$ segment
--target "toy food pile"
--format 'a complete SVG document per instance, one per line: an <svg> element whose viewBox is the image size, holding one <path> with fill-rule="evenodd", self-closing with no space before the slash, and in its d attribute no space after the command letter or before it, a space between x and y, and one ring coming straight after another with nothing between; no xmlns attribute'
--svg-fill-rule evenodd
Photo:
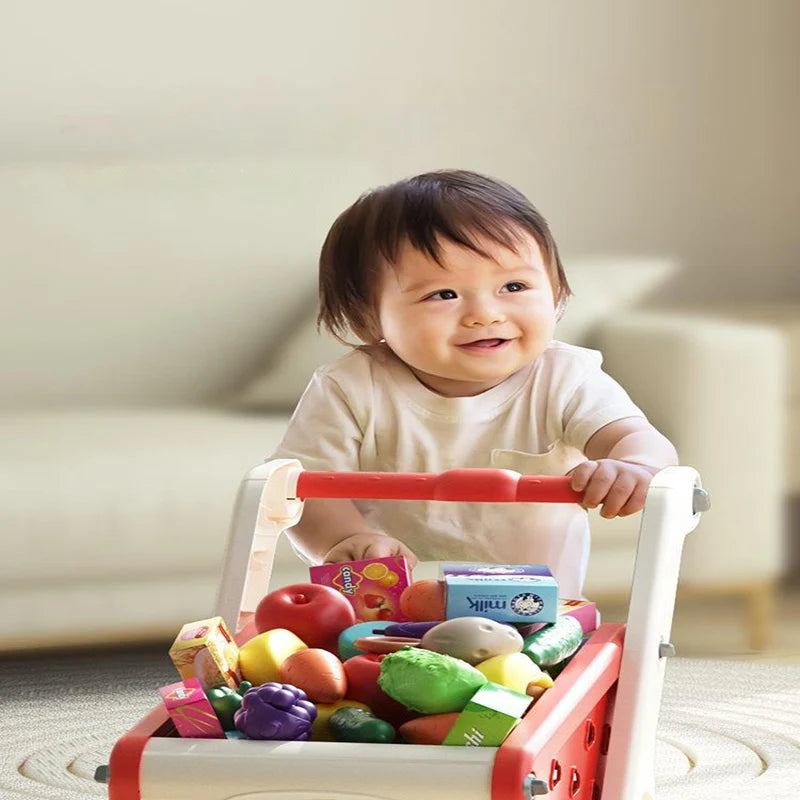
<svg viewBox="0 0 800 800"><path fill-rule="evenodd" d="M236 643L221 616L184 625L169 651L182 680L159 690L178 735L186 737L432 744L497 747L547 689L596 626L596 607L591 602L559 599L558 585L544 566L443 564L440 580L412 581L404 558L396 557L311 567L311 582L281 588L264 596L257 608L251 628L239 632Z"/></svg>

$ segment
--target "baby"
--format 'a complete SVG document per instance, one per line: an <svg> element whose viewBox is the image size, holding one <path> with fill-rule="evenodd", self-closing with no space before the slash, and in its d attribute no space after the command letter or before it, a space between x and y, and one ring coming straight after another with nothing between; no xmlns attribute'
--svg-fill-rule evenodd
<svg viewBox="0 0 800 800"><path fill-rule="evenodd" d="M585 491L583 504L470 503L308 499L300 523L288 532L294 548L313 564L395 555L416 559L547 564L559 582L562 597L581 597L589 550L587 509L602 505L602 517L625 516L641 510L650 481L661 468L678 463L674 447L647 420L621 387L601 369L600 353L556 341L553 333L571 292L548 223L521 193L501 182L467 171L441 171L421 175L366 193L336 219L322 247L319 270L320 324L340 339L352 334L365 344L315 372L296 409L274 458L296 458L309 470L433 472L470 467L511 469L523 474L570 475L573 489Z"/></svg>

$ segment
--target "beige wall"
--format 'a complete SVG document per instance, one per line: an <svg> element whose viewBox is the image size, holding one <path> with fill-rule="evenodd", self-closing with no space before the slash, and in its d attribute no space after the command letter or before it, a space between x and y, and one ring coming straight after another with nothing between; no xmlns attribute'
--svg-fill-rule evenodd
<svg viewBox="0 0 800 800"><path fill-rule="evenodd" d="M613 0L550 2L423 1L395 2L212 2L208 0L145 0L141 2L0 0L0 264L13 279L0 294L0 365L21 384L38 381L45 392L66 375L41 376L43 359L73 373L77 362L92 376L106 368L113 347L133 365L117 385L120 396L133 397L143 381L164 380L179 360L189 372L182 388L206 396L244 375L265 350L252 340L262 329L230 322L237 309L273 319L272 337L300 303L283 288L287 262L305 292L313 282L313 260L329 218L363 187L425 169L464 166L498 175L521 187L550 219L565 257L617 253L675 257L689 268L672 290L674 297L799 294L798 185L800 4L791 0ZM226 346L210 351L224 367L209 384L207 363L189 364L187 339L203 333ZM263 164L284 163L276 184ZM269 206L265 224L256 208ZM152 353L142 367L140 351Z"/></svg>
<svg viewBox="0 0 800 800"><path fill-rule="evenodd" d="M797 262L797 162L800 5L792 0L601 0L597 2L295 2L172 2L109 3L104 0L0 3L4 19L0 57L0 158L84 158L107 154L138 155L280 152L291 149L368 154L387 179L423 169L455 164L489 171L520 184L549 215L567 253L623 250L672 251L697 268L739 271L754 264L774 269L778 288Z"/></svg>

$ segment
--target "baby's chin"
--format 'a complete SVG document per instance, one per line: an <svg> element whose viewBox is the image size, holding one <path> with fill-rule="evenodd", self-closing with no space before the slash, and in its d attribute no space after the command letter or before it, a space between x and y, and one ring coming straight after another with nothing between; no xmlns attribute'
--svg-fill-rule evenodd
<svg viewBox="0 0 800 800"><path fill-rule="evenodd" d="M446 375L430 373L410 366L411 371L419 382L433 393L446 397L466 397L475 396L494 388L516 372L494 376L476 376L453 373Z"/></svg>

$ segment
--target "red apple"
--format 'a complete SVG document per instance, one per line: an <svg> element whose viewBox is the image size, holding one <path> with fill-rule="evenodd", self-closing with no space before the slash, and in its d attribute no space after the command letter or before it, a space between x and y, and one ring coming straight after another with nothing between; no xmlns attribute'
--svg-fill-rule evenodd
<svg viewBox="0 0 800 800"><path fill-rule="evenodd" d="M334 589L320 584L300 583L277 589L264 596L258 605L255 614L255 626L259 633L276 628L286 628L297 636L310 648L322 648L338 654L338 637L341 631L355 623L355 612L347 599Z"/></svg>
<svg viewBox="0 0 800 800"><path fill-rule="evenodd" d="M411 719L420 716L418 712L408 709L400 703L387 695L380 687L377 682L380 671L380 665L385 655L368 653L351 657L344 662L344 670L347 680L347 698L366 704L374 715L395 725L399 725Z"/></svg>

